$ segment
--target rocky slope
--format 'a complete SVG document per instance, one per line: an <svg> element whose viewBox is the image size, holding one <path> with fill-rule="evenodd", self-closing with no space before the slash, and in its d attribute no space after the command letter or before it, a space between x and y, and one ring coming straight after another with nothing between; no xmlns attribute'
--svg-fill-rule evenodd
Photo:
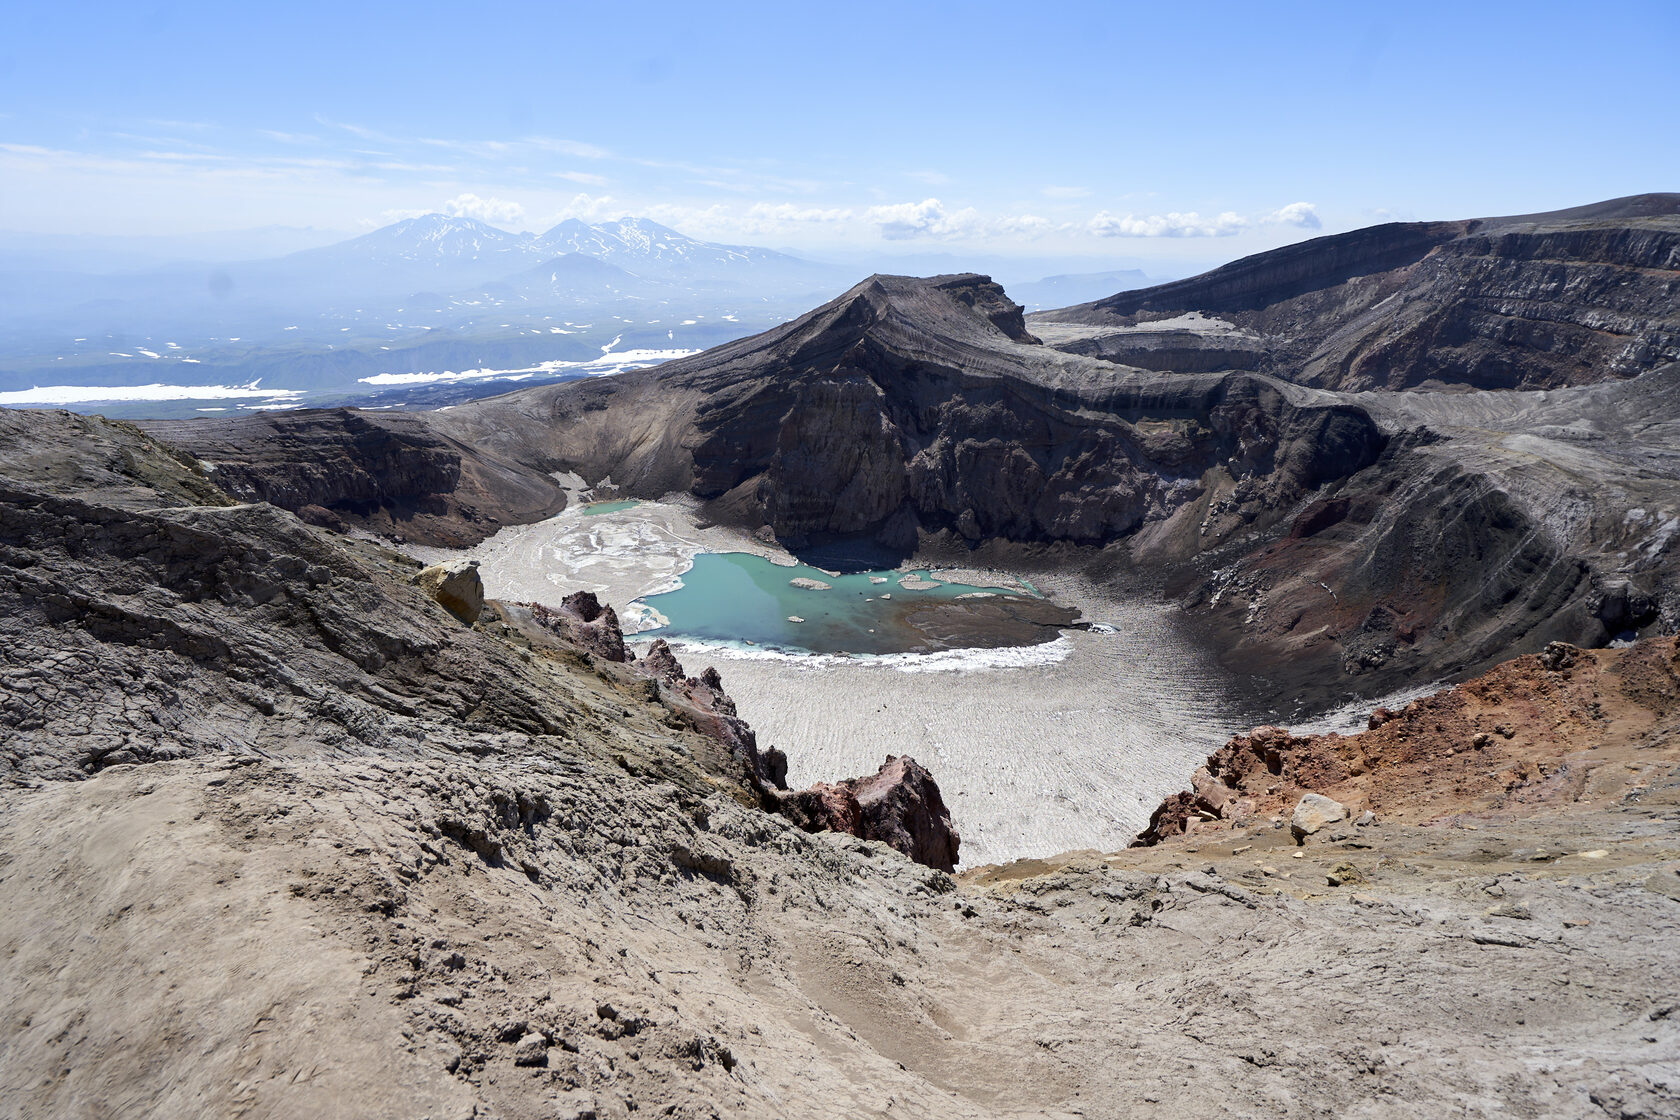
<svg viewBox="0 0 1680 1120"><path fill-rule="evenodd" d="M1264 253L1191 280L1028 319L985 277L871 278L829 304L769 332L636 374L522 391L440 412L400 418L346 411L148 427L217 471L239 495L268 497L324 524L339 520L421 540L459 543L555 508L557 471L634 496L691 493L712 519L804 549L956 555L981 546L1000 563L1073 565L1162 588L1231 668L1278 704L1318 703L1476 671L1555 639L1591 646L1680 627L1673 533L1680 520L1674 312L1680 281L1678 196L1648 195L1550 215L1377 227Z"/></svg>
<svg viewBox="0 0 1680 1120"><path fill-rule="evenodd" d="M1384 441L1364 411L1262 378L1201 378L1167 384L1043 347L1023 327L1019 308L985 277L957 276L921 280L877 276L807 316L771 331L650 372L555 392L518 393L445 414L436 422L455 437L540 466L561 466L641 495L682 489L704 499L712 516L750 530L763 528L794 548L857 537L900 552L915 548L920 535L943 533L968 542L996 539L1102 545L1176 513L1198 494L1200 476L1217 465L1252 477L1250 509L1271 510L1374 461Z"/></svg>
<svg viewBox="0 0 1680 1120"><path fill-rule="evenodd" d="M145 421L146 431L198 457L201 468L215 475L215 483L240 500L270 502L322 527L344 529L351 522L389 536L448 546L476 543L502 526L540 520L564 508L564 494L552 478L442 436L429 414L334 409L275 413L231 419Z"/></svg>
<svg viewBox="0 0 1680 1120"><path fill-rule="evenodd" d="M1287 815L1307 794L1330 798L1355 815L1368 810L1393 823L1431 824L1464 814L1510 816L1536 812L1536 807L1636 795L1646 779L1670 769L1680 755L1680 645L1675 638L1656 638L1623 649L1591 651L1555 642L1541 653L1512 660L1471 681L1412 702L1396 712L1380 706L1369 715L1369 730L1353 735L1295 735L1281 727L1262 727L1230 739L1193 777L1191 790L1173 796L1158 807L1138 843L1148 845L1192 831L1198 835Z"/></svg>
<svg viewBox="0 0 1680 1120"><path fill-rule="evenodd" d="M915 547L918 533L943 532L971 541L993 538L1102 544L1176 512L1197 493L1199 475L1217 464L1256 477L1252 503L1274 508L1373 461L1384 442L1363 410L1261 378L1207 378L1168 385L1041 346L1022 328L1020 309L984 276L925 279L874 277L794 323L645 373L543 388L399 421L428 432L403 431L404 445L443 446L449 469L470 475L457 449L471 448L486 479L469 488L420 469L398 471L390 495L376 494L357 480L383 472L386 420L348 411L221 423L152 423L146 428L228 474L237 490L294 508L319 504L351 518L379 511L417 539L474 532L464 523L441 531L405 508L460 493L498 499L496 465L514 465L539 493L549 471L576 470L592 483L608 478L626 494L694 493L714 517L751 529L765 528L795 546L858 537L903 550ZM458 520L481 519L480 534L542 506L523 492L471 507ZM338 460L349 446L350 461L333 470L299 467L316 445ZM349 429L371 423L379 433L372 448Z"/></svg>
<svg viewBox="0 0 1680 1120"><path fill-rule="evenodd" d="M1241 260L1197 277L1034 316L1032 328L1062 347L1130 366L1169 372L1254 369L1308 385L1350 390L1444 384L1483 389L1554 388L1635 376L1680 354L1680 195L1653 193L1547 214L1450 222L1393 223L1307 241Z"/></svg>
<svg viewBox="0 0 1680 1120"><path fill-rule="evenodd" d="M1674 822L1680 811L1672 644L1521 671L1477 709L1419 705L1408 736L1451 739L1543 684L1559 693L1506 743L1553 725L1604 729L1587 779L1535 784L1576 793L1474 804L1429 827L1385 811L1375 826L1295 843L1263 821L1202 850L1201 837L1111 857L1087 853L952 876L910 861L887 843L817 832L766 809L764 781L714 673L691 678L655 648L632 661L598 601L487 605L470 626L426 595L411 564L377 546L324 532L267 503L237 504L197 464L129 427L63 414L0 412L0 1116L177 1115L489 1118L925 1116L1118 1118L1169 1106L1180 1115L1672 1116L1680 1045ZM937 800L908 764L808 799L877 817L890 806ZM1321 886L1348 862L1368 883Z"/></svg>

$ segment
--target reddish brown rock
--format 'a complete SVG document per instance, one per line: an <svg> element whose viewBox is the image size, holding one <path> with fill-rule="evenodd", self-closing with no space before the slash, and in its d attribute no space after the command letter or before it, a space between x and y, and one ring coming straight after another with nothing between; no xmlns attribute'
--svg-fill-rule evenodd
<svg viewBox="0 0 1680 1120"><path fill-rule="evenodd" d="M635 662L637 670L648 676L674 684L684 681L685 675L683 668L663 639L656 639L646 655Z"/></svg>
<svg viewBox="0 0 1680 1120"><path fill-rule="evenodd" d="M687 677L683 667L663 639L656 639L647 654L631 663L637 673L652 680L659 689L659 696L687 726L728 746L745 764L753 777L776 788L782 788L786 767L785 758L776 751L762 756L757 748L755 734L747 723L739 718L734 701L725 693L721 676L715 668L708 667L697 677Z"/></svg>
<svg viewBox="0 0 1680 1120"><path fill-rule="evenodd" d="M612 607L601 604L593 592L581 591L564 597L559 608L550 608L541 604L530 604L532 616L535 620L568 641L607 661L622 663L629 660L620 623Z"/></svg>
<svg viewBox="0 0 1680 1120"><path fill-rule="evenodd" d="M960 841L932 774L909 757L889 756L876 774L835 783L820 783L803 790L777 796L780 811L808 831L836 831L887 844L920 864L953 873L958 862Z"/></svg>
<svg viewBox="0 0 1680 1120"><path fill-rule="evenodd" d="M1572 801L1584 795L1590 773L1608 773L1600 748L1613 740L1612 729L1646 725L1680 707L1680 647L1674 637L1650 638L1622 650L1588 650L1553 642L1540 654L1515 658L1472 680L1412 702L1399 711L1376 708L1364 733L1296 736L1279 727L1260 727L1229 739L1191 779L1192 789L1171 795L1159 805L1133 845L1146 847L1201 827L1225 829L1257 813L1287 817L1304 796L1322 795L1342 804L1355 816L1361 808L1404 823L1436 823L1463 814L1516 813L1531 805Z"/></svg>

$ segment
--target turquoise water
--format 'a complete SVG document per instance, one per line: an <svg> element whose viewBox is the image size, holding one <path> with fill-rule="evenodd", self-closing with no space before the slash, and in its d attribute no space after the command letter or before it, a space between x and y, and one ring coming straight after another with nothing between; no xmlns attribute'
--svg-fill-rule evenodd
<svg viewBox="0 0 1680 1120"><path fill-rule="evenodd" d="M874 571L834 576L803 564L787 568L750 554L724 553L696 555L693 567L682 576L683 587L641 600L669 620L667 626L640 634L712 642L747 643L773 649L821 653L897 653L913 646L919 636L902 621L904 615L917 607L979 592L1000 593L999 589L944 582L929 590L908 590L900 584L904 578L930 580L929 572ZM798 577L830 584L830 590L803 589L789 583ZM789 615L805 621L789 622Z"/></svg>
<svg viewBox="0 0 1680 1120"><path fill-rule="evenodd" d="M619 500L613 501L592 502L586 505L582 512L583 516L590 516L613 513L635 508L642 503L638 500Z"/></svg>

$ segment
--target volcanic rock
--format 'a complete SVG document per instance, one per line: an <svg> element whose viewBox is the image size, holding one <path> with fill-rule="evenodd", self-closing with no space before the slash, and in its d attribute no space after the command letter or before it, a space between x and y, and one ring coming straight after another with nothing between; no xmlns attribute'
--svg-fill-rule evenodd
<svg viewBox="0 0 1680 1120"><path fill-rule="evenodd" d="M484 606L485 599L477 561L452 560L422 569L413 578L416 584L455 617L469 626L477 621Z"/></svg>
<svg viewBox="0 0 1680 1120"><path fill-rule="evenodd" d="M636 668L647 676L673 684L679 684L686 678L683 668L664 639L656 639L650 647L648 652L635 662Z"/></svg>
<svg viewBox="0 0 1680 1120"><path fill-rule="evenodd" d="M261 500L297 512L310 510L307 520L332 527L348 523L446 547L462 547L488 537L503 525L540 520L564 508L565 494L549 475L505 462L481 440L468 446L437 432L428 413L334 409L267 413L243 418L144 421L143 428L183 451L229 493L242 500Z"/></svg>
<svg viewBox="0 0 1680 1120"><path fill-rule="evenodd" d="M1348 814L1345 806L1330 798L1317 794L1310 793L1303 796L1293 812L1290 825L1292 834L1298 841L1318 832L1330 824L1347 819Z"/></svg>
<svg viewBox="0 0 1680 1120"><path fill-rule="evenodd" d="M1333 803L1370 805L1358 823L1420 821L1465 812L1508 811L1518 806L1570 802L1584 793L1590 769L1578 760L1615 738L1618 717L1641 726L1656 713L1680 712L1680 638L1651 638L1624 649L1590 651L1567 646L1568 671L1546 668L1549 658L1531 655L1515 658L1472 680L1415 701L1371 729L1356 735L1297 735L1269 726L1233 738L1212 754L1190 790L1164 797L1134 844L1146 847L1185 833L1195 820L1206 830L1233 826L1216 809L1242 798L1251 801L1256 811L1279 815L1327 798Z"/></svg>
<svg viewBox="0 0 1680 1120"><path fill-rule="evenodd" d="M609 662L622 663L629 659L619 619L611 606L601 604L593 592L581 591L564 596L559 609L551 609L539 604L530 604L533 617L568 641Z"/></svg>
<svg viewBox="0 0 1680 1120"><path fill-rule="evenodd" d="M1680 319L1670 287L1680 266L1680 194L1635 196L1548 214L1449 222L1393 223L1323 237L1248 257L1197 277L1032 316L1031 327L1052 342L1122 364L1168 372L1241 369L1271 373L1300 383L1338 389L1400 389L1435 382L1489 389L1553 388L1631 376L1680 357ZM1069 334L1068 324L1109 328Z"/></svg>
<svg viewBox="0 0 1680 1120"><path fill-rule="evenodd" d="M932 775L909 757L889 756L875 775L832 783L818 783L805 790L779 795L780 811L808 831L837 831L885 843L919 863L947 872L955 871L960 841Z"/></svg>

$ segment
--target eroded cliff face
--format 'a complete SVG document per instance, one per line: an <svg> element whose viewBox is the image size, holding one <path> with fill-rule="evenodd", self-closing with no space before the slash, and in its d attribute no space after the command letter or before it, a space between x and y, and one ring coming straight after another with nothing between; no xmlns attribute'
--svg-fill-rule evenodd
<svg viewBox="0 0 1680 1120"><path fill-rule="evenodd" d="M297 513L316 525L342 529L348 522L445 546L473 543L505 524L538 520L563 508L565 498L555 483L538 472L501 462L481 449L464 447L437 433L422 414L331 409L269 414L230 420L146 421L142 428L194 457L213 481L240 500L266 502Z"/></svg>
<svg viewBox="0 0 1680 1120"><path fill-rule="evenodd" d="M572 471L631 496L695 495L708 518L800 548L861 541L903 555L919 548L1054 546L1073 562L1145 576L1180 601L1228 662L1284 699L1330 700L1352 676L1367 690L1476 669L1551 639L1596 644L1680 626L1673 527L1680 515L1673 473L1680 294L1680 196L1648 195L1550 215L1375 227L1262 253L1200 277L1027 319L985 276L871 277L841 297L773 330L647 371L522 391L436 413L370 416L344 411L153 426L247 496L267 496L322 524L350 523L428 543L463 544L558 508L553 472Z"/></svg>
<svg viewBox="0 0 1680 1120"><path fill-rule="evenodd" d="M1329 236L1250 257L1194 278L1033 316L1032 324L1054 344L1126 365L1173 372L1246 368L1304 384L1344 390L1405 389L1435 383L1484 389L1555 388L1634 376L1680 357L1680 195L1645 195L1558 214L1444 223L1397 223Z"/></svg>
<svg viewBox="0 0 1680 1120"><path fill-rule="evenodd" d="M915 548L919 534L946 532L959 539L1104 545L1171 515L1203 493L1202 475L1216 466L1251 480L1251 521L1286 506L1304 491L1373 463L1385 439L1359 407L1289 393L1260 378L1209 378L1182 383L1116 375L1101 363L1053 351L1024 331L1018 309L984 276L919 279L877 276L809 315L772 332L603 387L569 387L452 410L438 422L465 443L479 430L520 431L554 463L649 494L679 478L719 518L751 531L765 526L792 548L858 536L901 551Z"/></svg>

